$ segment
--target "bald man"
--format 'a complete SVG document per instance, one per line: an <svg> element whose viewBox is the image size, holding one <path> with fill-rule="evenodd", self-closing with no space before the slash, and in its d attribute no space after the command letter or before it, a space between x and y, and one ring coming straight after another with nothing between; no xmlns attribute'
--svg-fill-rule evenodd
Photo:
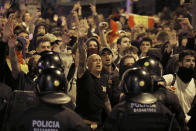
<svg viewBox="0 0 196 131"><path fill-rule="evenodd" d="M102 61L100 56L96 54L92 54L89 58L88 56L87 65L88 69L90 73L94 75L95 77L100 78L100 74L102 69Z"/></svg>
<svg viewBox="0 0 196 131"><path fill-rule="evenodd" d="M78 69L77 90L76 103L76 112L81 115L87 125L89 125L92 129L99 130L102 128L102 117L104 112L108 112L111 111L111 106L108 97L106 93L106 87L103 87L100 81L100 75L102 68L102 61L100 56L96 54L92 54L92 55L88 57L87 62L82 61L85 64L80 64L79 68ZM79 61L81 61L82 60L80 58ZM84 66L86 67L82 67L82 65Z"/></svg>

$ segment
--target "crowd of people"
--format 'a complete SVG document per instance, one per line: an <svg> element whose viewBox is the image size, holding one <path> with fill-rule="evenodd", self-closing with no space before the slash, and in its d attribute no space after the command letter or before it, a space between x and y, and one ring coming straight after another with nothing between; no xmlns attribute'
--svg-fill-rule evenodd
<svg viewBox="0 0 196 131"><path fill-rule="evenodd" d="M166 7L158 14L151 16L154 20L153 27L147 27L142 24L133 26L135 27L130 26L129 15L122 8L105 18L103 14L97 14L96 5L90 4L91 15L86 18L83 17L82 7L79 2L76 2L68 16L60 16L54 12L50 15L44 16L39 8L34 14L30 14L27 10L26 5L22 9L16 4L6 3L1 11L0 22L0 107L1 120L0 125L1 130L15 131L19 130L26 131L58 131L63 130L86 131L90 130L101 131L139 131L143 130L176 131L194 131L196 127L194 123L196 116L196 77L195 56L196 58L196 32L191 24L192 14L186 6L181 6L172 11Z"/></svg>

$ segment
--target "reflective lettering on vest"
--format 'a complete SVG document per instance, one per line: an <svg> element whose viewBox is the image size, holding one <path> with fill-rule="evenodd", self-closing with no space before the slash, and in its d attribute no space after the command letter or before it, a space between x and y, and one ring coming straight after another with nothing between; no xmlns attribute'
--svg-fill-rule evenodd
<svg viewBox="0 0 196 131"><path fill-rule="evenodd" d="M32 126L34 131L58 131L59 128L60 130L60 125L59 121L55 121L41 120L32 120Z"/></svg>
<svg viewBox="0 0 196 131"><path fill-rule="evenodd" d="M48 124L51 129L52 127L52 121L49 121Z"/></svg>
<svg viewBox="0 0 196 131"><path fill-rule="evenodd" d="M46 129L38 128L34 128L33 131L58 131L58 129Z"/></svg>
<svg viewBox="0 0 196 131"><path fill-rule="evenodd" d="M157 112L156 108L156 104L144 104L134 103L130 103L130 106L129 106L132 110L133 108L133 112Z"/></svg>

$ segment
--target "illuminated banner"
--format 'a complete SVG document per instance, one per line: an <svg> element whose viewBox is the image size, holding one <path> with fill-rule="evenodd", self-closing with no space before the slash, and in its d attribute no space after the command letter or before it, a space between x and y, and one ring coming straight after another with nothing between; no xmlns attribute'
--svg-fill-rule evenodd
<svg viewBox="0 0 196 131"><path fill-rule="evenodd" d="M128 24L130 28L132 28L136 26L141 26L141 25L147 28L152 28L154 25L154 18L149 16L144 16L133 14L129 14L128 17Z"/></svg>

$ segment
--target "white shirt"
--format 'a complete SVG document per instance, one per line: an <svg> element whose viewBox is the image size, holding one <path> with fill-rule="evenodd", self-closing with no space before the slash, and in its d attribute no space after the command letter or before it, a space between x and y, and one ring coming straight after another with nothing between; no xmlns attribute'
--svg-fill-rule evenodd
<svg viewBox="0 0 196 131"><path fill-rule="evenodd" d="M176 87L175 94L176 94L183 109L186 116L186 121L187 123L190 118L190 116L186 113L188 113L191 107L191 105L196 94L196 86L194 80L194 79L193 77L189 83L184 83L176 74L176 80L174 86ZM163 76L168 86L170 86L173 80L173 76L172 74L168 74Z"/></svg>

